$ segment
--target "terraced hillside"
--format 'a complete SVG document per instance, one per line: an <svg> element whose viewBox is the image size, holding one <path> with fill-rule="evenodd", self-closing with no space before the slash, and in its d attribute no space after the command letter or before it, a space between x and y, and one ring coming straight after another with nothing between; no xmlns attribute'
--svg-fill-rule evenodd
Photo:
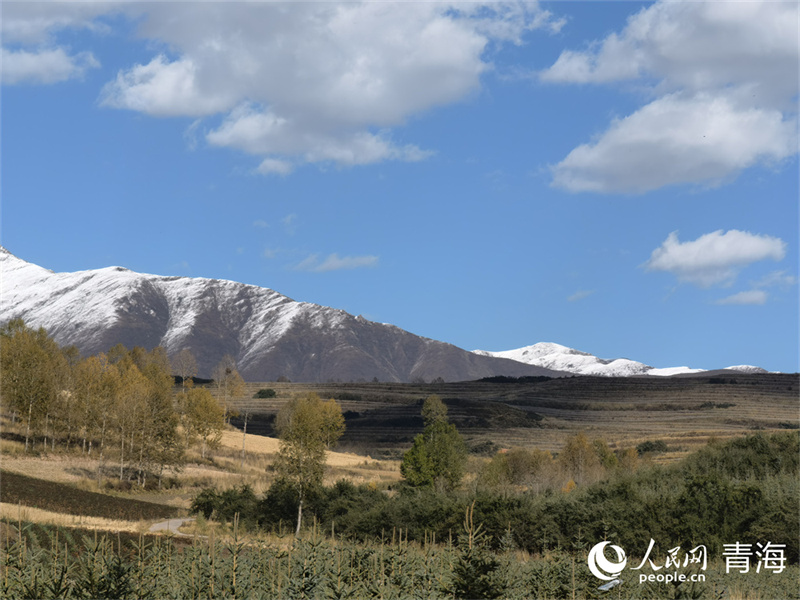
<svg viewBox="0 0 800 600"><path fill-rule="evenodd" d="M536 378L437 384L343 383L319 384L249 383L247 396L238 401L239 410L249 414L248 432L274 436L273 418L285 400L296 393L317 392L321 397L339 399L346 417L347 430L341 442L344 447L377 455L396 456L423 429L419 413L422 399L431 394L439 394L448 405L450 417L474 447L492 445L496 447L531 446L558 451L568 436L579 431L625 446L656 439L664 440L674 449L686 451L706 442L711 437L728 438L759 430L776 430L800 427L800 379L798 375L776 374L734 374L726 373L666 378L629 378L579 377L555 379ZM260 400L251 398L261 388L275 389L276 398Z"/></svg>

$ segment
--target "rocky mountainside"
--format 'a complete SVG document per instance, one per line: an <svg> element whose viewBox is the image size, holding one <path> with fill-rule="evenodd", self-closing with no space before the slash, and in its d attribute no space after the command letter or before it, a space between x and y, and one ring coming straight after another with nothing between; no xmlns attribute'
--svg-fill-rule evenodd
<svg viewBox="0 0 800 600"><path fill-rule="evenodd" d="M283 376L293 381L314 382L372 380L405 382L441 378L447 381L471 380L489 376L564 375L552 370L507 359L472 353L449 344L414 335L395 326L372 322L336 309L293 300L270 289L223 280L147 275L116 267L70 273L56 273L27 262L0 247L0 269L1 281L0 324L21 316L29 326L45 328L61 345L76 345L84 355L106 351L117 343L148 348L163 346L171 356L187 347L196 356L200 376L208 377L225 354L233 356L243 377L251 381L271 381Z"/></svg>

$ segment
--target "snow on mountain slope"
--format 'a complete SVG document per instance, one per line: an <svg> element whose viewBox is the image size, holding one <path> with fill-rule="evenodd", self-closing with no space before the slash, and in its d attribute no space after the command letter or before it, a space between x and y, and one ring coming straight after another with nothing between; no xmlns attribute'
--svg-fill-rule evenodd
<svg viewBox="0 0 800 600"><path fill-rule="evenodd" d="M632 376L636 375L667 376L705 372L705 369L695 369L685 366L677 367L655 368L643 363L623 358L611 360L601 359L593 355L553 343L544 342L509 351L491 352L476 350L475 353L486 356L502 357L541 367L583 375L616 376ZM746 373L765 373L765 369L744 365L726 368Z"/></svg>
<svg viewBox="0 0 800 600"><path fill-rule="evenodd" d="M750 374L762 374L770 372L760 367L748 365L727 366L726 370L732 370Z"/></svg>
<svg viewBox="0 0 800 600"><path fill-rule="evenodd" d="M476 350L475 352L482 355L507 358L529 364L572 373L586 375L619 376L641 375L646 373L650 367L641 363L626 359L602 360L590 354L566 347L555 343L543 342L510 351L492 352Z"/></svg>
<svg viewBox="0 0 800 600"><path fill-rule="evenodd" d="M321 382L338 379L343 381L378 378L382 381L430 380L440 377L450 382L499 375L564 375L537 367L492 357L479 356L446 343L413 335L394 326L370 322L337 309L293 300L272 290L231 281L141 274L119 267L59 274L26 262L0 247L0 324L21 316L30 327L44 327L60 345L76 345L84 355L104 352L116 344L149 348L162 345L170 356L187 347L197 358L200 376L208 377L225 354L233 356L243 377L252 381L269 381L284 375L294 381Z"/></svg>
<svg viewBox="0 0 800 600"><path fill-rule="evenodd" d="M62 344L77 344L86 352L97 352L108 349L109 330L139 330L134 343L147 346L162 345L168 350L184 346L189 339L198 335L198 329L219 329L220 325L236 328L238 345L248 348L239 361L244 368L250 357L267 349L289 329L297 318L306 317L319 326L336 327L344 318L345 312L308 303L296 302L272 290L229 281L198 278L168 277L138 273L119 267L69 273L56 273L21 260L4 249L0 249L0 271L2 275L2 305L0 309L0 322L21 316L32 326L43 327Z"/></svg>

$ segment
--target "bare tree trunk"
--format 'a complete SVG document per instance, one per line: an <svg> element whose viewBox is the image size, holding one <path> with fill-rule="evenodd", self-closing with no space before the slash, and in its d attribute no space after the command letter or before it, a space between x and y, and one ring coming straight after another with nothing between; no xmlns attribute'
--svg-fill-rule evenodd
<svg viewBox="0 0 800 600"><path fill-rule="evenodd" d="M249 411L246 411L244 415L243 438L242 448L241 467L242 469L244 466L246 455L246 451L245 447L246 441L246 435L247 423L249 415Z"/></svg>
<svg viewBox="0 0 800 600"><path fill-rule="evenodd" d="M146 475L144 473L144 463L143 459L144 453L144 447L145 443L144 439L145 431L143 427L142 430L141 437L140 458L139 467L141 483L141 487L144 487L144 479L146 479Z"/></svg>
<svg viewBox="0 0 800 600"><path fill-rule="evenodd" d="M101 461L103 459L104 451L104 442L106 423L106 416L104 415L103 419L103 423L101 435L100 456Z"/></svg>
<svg viewBox="0 0 800 600"><path fill-rule="evenodd" d="M31 423L32 413L32 406L33 402L32 399L29 403L29 407L25 439L25 451L27 454L29 447L29 440Z"/></svg>
<svg viewBox="0 0 800 600"><path fill-rule="evenodd" d="M298 512L297 525L295 535L297 537L299 537L300 533L302 517L303 499L303 494L301 491L300 495L298 507Z"/></svg>

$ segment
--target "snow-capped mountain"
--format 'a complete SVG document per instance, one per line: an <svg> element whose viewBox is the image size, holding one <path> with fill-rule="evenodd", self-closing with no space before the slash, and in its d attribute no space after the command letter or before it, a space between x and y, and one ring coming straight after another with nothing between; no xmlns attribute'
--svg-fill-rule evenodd
<svg viewBox="0 0 800 600"><path fill-rule="evenodd" d="M30 327L44 327L60 345L75 345L85 355L106 351L119 342L127 347L142 346L148 349L160 345L172 356L184 348L191 350L197 359L200 376L208 377L224 355L233 355L244 378L253 381L270 381L284 375L293 381L313 382L363 380L397 381L430 380L440 377L447 381L469 380L496 375L564 375L531 365L489 356L480 356L445 343L414 335L394 326L371 322L340 310L293 300L270 289L223 280L147 275L117 267L58 274L23 260L0 247L0 272L1 280L0 324L21 316Z"/></svg>
<svg viewBox="0 0 800 600"><path fill-rule="evenodd" d="M612 376L632 376L636 375L667 376L705 372L703 369L695 369L683 366L677 367L655 368L640 362L622 358L608 360L555 343L544 342L509 351L491 352L479 350L474 351L477 355L505 358L549 369L583 375ZM749 373L767 373L765 369L747 365L726 367L726 369Z"/></svg>

